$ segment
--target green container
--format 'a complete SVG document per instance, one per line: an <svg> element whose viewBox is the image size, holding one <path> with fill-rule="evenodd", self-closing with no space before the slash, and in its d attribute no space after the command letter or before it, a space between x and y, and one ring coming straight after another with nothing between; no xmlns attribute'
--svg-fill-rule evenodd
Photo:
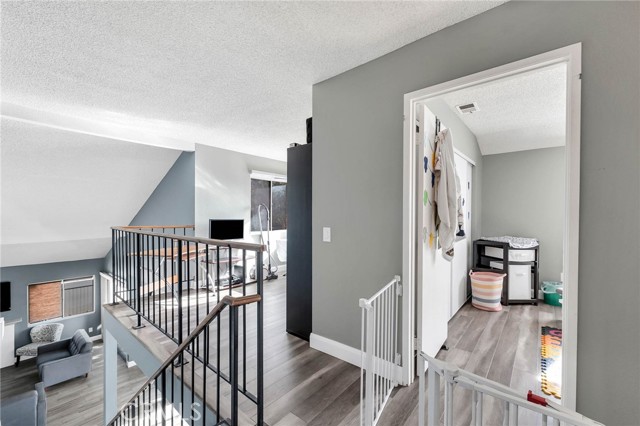
<svg viewBox="0 0 640 426"><path fill-rule="evenodd" d="M555 306L562 306L562 295L556 292L559 288L561 291L563 287L561 282L545 281L543 283L542 289L544 297L544 302L550 305Z"/></svg>

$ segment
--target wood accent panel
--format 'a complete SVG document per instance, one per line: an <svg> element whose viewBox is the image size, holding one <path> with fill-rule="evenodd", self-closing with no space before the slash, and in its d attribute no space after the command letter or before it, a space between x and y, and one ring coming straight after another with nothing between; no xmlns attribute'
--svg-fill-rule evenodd
<svg viewBox="0 0 640 426"><path fill-rule="evenodd" d="M51 282L29 285L28 289L29 307L29 323L34 323L50 319L58 318L62 317L62 281Z"/></svg>
<svg viewBox="0 0 640 426"><path fill-rule="evenodd" d="M195 229L195 225L142 225L140 226L120 226L119 228L131 230L154 229Z"/></svg>

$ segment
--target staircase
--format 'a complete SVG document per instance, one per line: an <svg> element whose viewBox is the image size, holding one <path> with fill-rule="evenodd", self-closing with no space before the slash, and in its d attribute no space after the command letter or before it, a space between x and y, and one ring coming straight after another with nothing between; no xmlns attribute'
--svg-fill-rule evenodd
<svg viewBox="0 0 640 426"><path fill-rule="evenodd" d="M262 245L197 238L186 235L190 227L171 226L167 227L112 227L113 297L114 303L123 303L133 310L136 319L133 329L154 326L178 346L172 354L110 421L108 425L262 425L264 417L263 366L263 282ZM174 234L165 233L169 228Z"/></svg>

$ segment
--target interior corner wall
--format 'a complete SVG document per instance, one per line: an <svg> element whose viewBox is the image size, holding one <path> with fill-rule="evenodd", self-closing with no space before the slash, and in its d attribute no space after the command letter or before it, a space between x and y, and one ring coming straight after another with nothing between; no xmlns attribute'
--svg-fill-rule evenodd
<svg viewBox="0 0 640 426"><path fill-rule="evenodd" d="M30 343L28 316L28 303L27 288L29 284L90 276L94 276L94 297L95 309L94 313L67 318L49 321L64 324L62 339L70 338L77 329L85 329L90 336L100 335L100 317L101 307L100 302L101 294L99 273L103 264L103 258L65 262L7 267L0 268L0 276L2 280L11 282L11 311L3 312L2 316L8 321L20 319L23 320L15 325L15 348ZM93 331L89 332L89 327L93 327Z"/></svg>
<svg viewBox="0 0 640 426"><path fill-rule="evenodd" d="M195 152L183 151L132 220L128 225L193 225L195 218ZM112 272L112 257L110 249L104 259L103 271Z"/></svg>
<svg viewBox="0 0 640 426"><path fill-rule="evenodd" d="M129 225L193 225L195 218L195 152L185 152L181 153L176 161L136 215Z"/></svg>
<svg viewBox="0 0 640 426"><path fill-rule="evenodd" d="M196 236L203 237L208 237L209 219L244 219L245 230L244 231L245 239L253 239L257 241L258 236L250 233L251 187L250 171L256 170L283 175L287 174L287 166L286 162L274 160L204 145L197 144L195 154L196 183L195 198L195 214ZM272 249L275 249L274 238L280 238L285 235L287 231L273 231L272 236Z"/></svg>
<svg viewBox="0 0 640 426"><path fill-rule="evenodd" d="M458 150L474 162L472 179L471 228L471 236L472 240L480 238L482 233L482 205L481 205L483 185L482 186L483 166L483 157L476 136L452 110L448 106L443 100L437 98L426 102L426 106L440 119L443 125L450 129L454 148ZM469 264L473 263L470 255L469 260Z"/></svg>
<svg viewBox="0 0 640 426"><path fill-rule="evenodd" d="M540 243L540 281L561 281L561 273L563 269L563 248L565 199L565 147L557 147L490 155L484 157L482 200L482 232L488 236L512 235L537 238Z"/></svg>
<svg viewBox="0 0 640 426"><path fill-rule="evenodd" d="M640 85L640 2L528 2L512 1L438 32L391 53L313 86L313 333L356 348L360 345L360 312L357 299L370 296L402 270L403 94L580 42L582 42L581 169L577 411L610 425L636 425L640 416L640 334L637 329L640 322L640 228L637 215L640 208L640 142ZM321 242L323 226L332 226L332 243Z"/></svg>

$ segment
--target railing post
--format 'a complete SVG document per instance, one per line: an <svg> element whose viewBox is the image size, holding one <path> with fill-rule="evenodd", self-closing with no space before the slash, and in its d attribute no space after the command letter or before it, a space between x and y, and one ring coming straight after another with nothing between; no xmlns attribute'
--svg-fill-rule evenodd
<svg viewBox="0 0 640 426"><path fill-rule="evenodd" d="M177 253L177 282L178 288L177 292L178 316L178 344L181 344L183 340L183 320L182 297L182 281L182 244L180 240L177 240L178 244ZM172 243L173 246L173 240Z"/></svg>
<svg viewBox="0 0 640 426"><path fill-rule="evenodd" d="M483 415L484 396L483 392L479 391L477 393L476 422L476 426L481 426L484 424Z"/></svg>
<svg viewBox="0 0 640 426"><path fill-rule="evenodd" d="M365 301L363 308L365 312L364 314L366 334L365 347L366 356L365 357L365 382L364 421L366 426L370 426L373 425L374 404L374 355L374 345L375 323L372 319L371 314L372 306Z"/></svg>
<svg viewBox="0 0 640 426"><path fill-rule="evenodd" d="M141 244L141 234L136 234L135 250L136 254L136 303L137 321L137 325L132 328L135 329L139 329L145 326L141 323L142 315L142 306L141 301L142 283L141 281L142 277Z"/></svg>
<svg viewBox="0 0 640 426"><path fill-rule="evenodd" d="M167 403L166 394L166 369L162 371L161 376L161 392L162 404L161 411L162 425L165 426L166 424L166 401Z"/></svg>
<svg viewBox="0 0 640 426"><path fill-rule="evenodd" d="M117 305L118 303L116 297L116 280L117 275L116 260L117 256L116 255L116 249L117 243L116 245L117 237L116 239L117 231L114 229L112 229L112 274L112 305Z"/></svg>
<svg viewBox="0 0 640 426"><path fill-rule="evenodd" d="M454 376L450 371L446 370L444 372L445 384L444 382L445 390L445 401L444 405L445 409L444 418L444 426L453 426L453 390ZM477 412L477 419L482 419L482 398L481 393L479 397L480 399L479 408Z"/></svg>
<svg viewBox="0 0 640 426"><path fill-rule="evenodd" d="M229 313L230 345L230 374L231 396L231 425L238 425L238 336L238 308L235 306L230 306Z"/></svg>
<svg viewBox="0 0 640 426"><path fill-rule="evenodd" d="M133 406L132 404L133 420L133 426L137 426L138 422L137 420L138 412L138 406L139 402L137 397L136 400L136 402Z"/></svg>
<svg viewBox="0 0 640 426"><path fill-rule="evenodd" d="M126 300L123 299L128 306L132 307L131 292L130 288L131 266L131 256L129 255L130 247L130 243L131 233L127 231L123 231L122 236L124 241L122 243L123 247L122 249L123 253L122 254L124 262L123 263L123 292L126 298Z"/></svg>
<svg viewBox="0 0 640 426"><path fill-rule="evenodd" d="M436 370L436 367L429 365L428 368L428 419L427 417L428 426L437 426L439 423L439 418L440 388L440 376ZM422 370L419 374L425 374Z"/></svg>
<svg viewBox="0 0 640 426"><path fill-rule="evenodd" d="M419 401L418 424L420 426L425 426L425 415L424 411L425 397L425 360L420 353L417 358L418 358L419 394ZM431 404L429 404L429 409L431 409Z"/></svg>
<svg viewBox="0 0 640 426"><path fill-rule="evenodd" d="M257 302L257 388L257 424L261 426L264 424L264 388L263 365L263 297ZM257 291L260 296L263 296L263 255L262 251L256 251L256 269Z"/></svg>
<svg viewBox="0 0 640 426"><path fill-rule="evenodd" d="M178 300L178 344L182 344L182 329L184 317L182 311L182 241L178 240L178 256L176 259L178 270L178 295L176 296ZM181 354L177 361L176 365L180 365L184 364L184 358ZM171 243L173 251L173 240Z"/></svg>
<svg viewBox="0 0 640 426"><path fill-rule="evenodd" d="M509 425L512 426L517 426L518 424L518 405L513 403L513 407L510 411L509 416Z"/></svg>

